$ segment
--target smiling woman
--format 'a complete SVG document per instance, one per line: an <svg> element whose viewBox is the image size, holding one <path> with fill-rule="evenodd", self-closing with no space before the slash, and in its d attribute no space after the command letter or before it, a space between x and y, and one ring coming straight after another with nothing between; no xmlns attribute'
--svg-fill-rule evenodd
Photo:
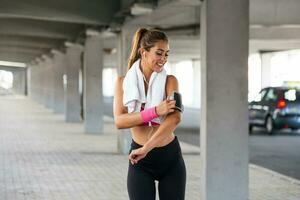
<svg viewBox="0 0 300 200"><path fill-rule="evenodd" d="M128 64L128 70L125 77L118 77L116 83L114 101L114 115L115 123L117 128L131 128L132 140L129 161L127 184L128 192L130 200L151 200L155 199L155 181L158 181L158 191L160 200L167 200L172 199L183 200L185 195L186 171L179 142L174 135L174 131L181 119L181 112L175 109L175 105L176 101L170 99L171 94L178 90L178 82L175 76L167 74L164 68L170 51L168 39L164 32L153 29L140 28L136 32L133 39L132 48Z"/></svg>

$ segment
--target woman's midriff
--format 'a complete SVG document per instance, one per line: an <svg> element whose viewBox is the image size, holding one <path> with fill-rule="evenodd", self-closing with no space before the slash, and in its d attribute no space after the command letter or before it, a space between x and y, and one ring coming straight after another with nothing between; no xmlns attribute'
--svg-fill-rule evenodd
<svg viewBox="0 0 300 200"><path fill-rule="evenodd" d="M131 128L132 138L135 142L141 145L144 145L151 137L157 130L159 127L159 125L155 126L151 126L153 127L147 126L139 126ZM175 137L173 133L169 133L167 137L157 145L157 147L161 147L166 145L173 141L174 137Z"/></svg>

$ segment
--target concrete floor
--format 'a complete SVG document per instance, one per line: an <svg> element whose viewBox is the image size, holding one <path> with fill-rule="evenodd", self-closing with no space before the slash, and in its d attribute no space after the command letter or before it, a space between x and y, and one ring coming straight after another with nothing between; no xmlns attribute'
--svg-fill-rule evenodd
<svg viewBox="0 0 300 200"><path fill-rule="evenodd" d="M126 180L128 161L127 155L117 154L117 131L111 121L106 119L103 135L89 135L84 133L83 123L65 123L63 115L54 115L51 111L25 97L16 97L4 98L0 97L0 200L39 200L43 199L60 200L123 200L128 199L126 188ZM249 165L249 200L299 200L300 194L300 182L254 165ZM186 200L200 200L200 173L200 156L196 152L197 147L181 143L187 170L187 179Z"/></svg>
<svg viewBox="0 0 300 200"><path fill-rule="evenodd" d="M300 180L300 152L299 154L300 146L300 132L298 131L283 130L275 132L275 135L270 136L266 133L264 129L256 128L253 132L249 137L249 158L251 163L270 169L283 174ZM177 129L176 134L181 140L193 145L200 146L199 130L191 129Z"/></svg>

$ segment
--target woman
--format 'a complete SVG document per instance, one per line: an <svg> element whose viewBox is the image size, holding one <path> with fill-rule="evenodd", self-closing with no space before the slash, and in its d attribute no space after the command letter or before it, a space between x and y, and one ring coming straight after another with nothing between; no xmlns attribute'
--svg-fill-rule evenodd
<svg viewBox="0 0 300 200"><path fill-rule="evenodd" d="M171 75L166 75L165 70L162 68L167 61L169 50L168 39L164 32L152 29L141 28L136 31L133 40L131 53L128 62L128 70L125 77L119 77L116 82L114 105L114 112L115 124L118 129L127 128L131 128L132 137L132 141L129 159L129 164L127 182L127 186L130 200L155 200L155 180L158 181L158 190L160 200L183 200L185 195L186 170L179 143L173 132L181 119L181 113L176 109L174 100L169 100L168 98L174 90L178 92L178 83L176 77Z"/></svg>

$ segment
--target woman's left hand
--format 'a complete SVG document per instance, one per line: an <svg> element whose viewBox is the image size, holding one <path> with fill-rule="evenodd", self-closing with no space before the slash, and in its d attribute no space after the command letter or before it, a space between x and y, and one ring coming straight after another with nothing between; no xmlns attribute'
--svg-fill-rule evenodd
<svg viewBox="0 0 300 200"><path fill-rule="evenodd" d="M133 150L132 151L129 156L129 159L132 165L137 163L138 161L142 159L147 155L148 151L145 151L147 150L143 147Z"/></svg>

